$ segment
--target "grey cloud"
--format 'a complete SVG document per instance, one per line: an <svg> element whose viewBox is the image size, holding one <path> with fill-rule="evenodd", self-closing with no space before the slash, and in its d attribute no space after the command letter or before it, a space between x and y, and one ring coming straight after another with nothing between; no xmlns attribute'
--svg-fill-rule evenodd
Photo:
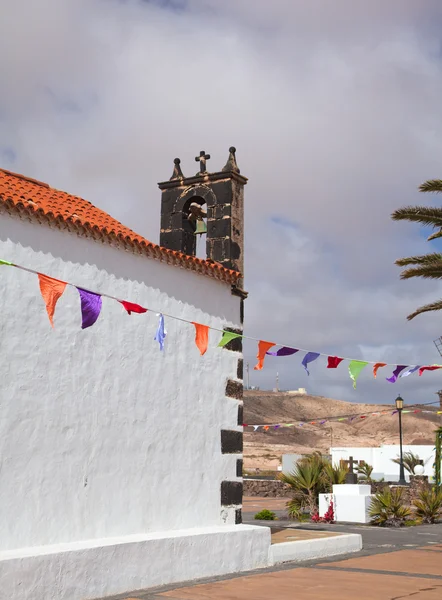
<svg viewBox="0 0 442 600"><path fill-rule="evenodd" d="M251 295L246 305L247 333L312 349L374 360L435 362L439 358L431 341L441 333L439 315L427 315L407 324L405 317L414 307L442 294L438 283L399 282L399 269L392 264L398 256L427 251L427 246L414 227L391 222L389 215L399 205L425 200L416 193L419 182L440 175L442 147L440 31L442 8L437 0L349 1L239 0L190 0L186 2L42 1L19 0L5 5L0 26L1 77L0 132L3 165L88 198L154 242L159 236L159 193L155 182L169 178L174 156L181 156L184 173L196 172L194 157L202 147L213 155L208 167L215 170L223 166L229 145L236 144L241 171L250 178L246 191L246 282ZM252 377L259 385L271 385L278 367L286 386L304 385L318 393L375 402L392 395L396 387L363 374L357 394L353 391L344 366L333 373L312 365L312 376L307 380L297 358L268 361L268 368ZM415 400L428 399L438 385L437 373L402 381ZM256 348L247 344L247 359L252 362Z"/></svg>

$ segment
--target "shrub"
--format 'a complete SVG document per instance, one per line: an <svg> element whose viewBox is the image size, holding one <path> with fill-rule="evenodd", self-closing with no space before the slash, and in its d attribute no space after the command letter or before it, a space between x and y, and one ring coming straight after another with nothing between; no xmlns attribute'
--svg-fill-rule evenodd
<svg viewBox="0 0 442 600"><path fill-rule="evenodd" d="M403 491L400 487L392 488L387 487L374 495L369 510L369 514L371 518L371 523L377 525L382 526L399 527L403 525L406 519L411 513L410 508L404 505Z"/></svg>
<svg viewBox="0 0 442 600"><path fill-rule="evenodd" d="M417 520L421 523L434 523L441 517L442 509L442 489L434 487L421 490L418 496L419 497L412 502L415 509Z"/></svg>
<svg viewBox="0 0 442 600"><path fill-rule="evenodd" d="M254 519L259 520L276 520L277 518L275 513L267 509L263 509L263 510L255 514Z"/></svg>

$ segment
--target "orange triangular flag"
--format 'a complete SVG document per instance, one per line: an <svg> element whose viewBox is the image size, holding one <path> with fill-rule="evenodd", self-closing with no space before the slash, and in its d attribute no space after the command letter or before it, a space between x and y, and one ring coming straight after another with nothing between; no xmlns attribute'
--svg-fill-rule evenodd
<svg viewBox="0 0 442 600"><path fill-rule="evenodd" d="M38 274L40 286L41 294L45 303L48 316L52 327L54 327L53 320L56 304L59 299L62 295L66 287L67 283L54 279L42 274Z"/></svg>
<svg viewBox="0 0 442 600"><path fill-rule="evenodd" d="M207 350L208 344L209 327L195 322L193 322L196 331L195 342L197 346L200 351L201 355L204 355Z"/></svg>
<svg viewBox="0 0 442 600"><path fill-rule="evenodd" d="M381 363L376 363L373 367L373 375L375 379L377 376L377 372L379 368L384 367L388 364L384 363L383 363L379 362Z"/></svg>
<svg viewBox="0 0 442 600"><path fill-rule="evenodd" d="M257 356L258 362L256 366L255 365L254 370L262 370L266 353L269 349L275 345L274 343L270 342L263 341L261 340L258 344L258 352Z"/></svg>

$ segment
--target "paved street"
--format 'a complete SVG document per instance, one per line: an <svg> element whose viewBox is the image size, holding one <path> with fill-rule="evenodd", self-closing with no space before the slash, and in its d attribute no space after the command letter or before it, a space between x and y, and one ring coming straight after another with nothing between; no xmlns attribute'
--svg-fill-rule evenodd
<svg viewBox="0 0 442 600"><path fill-rule="evenodd" d="M440 600L442 596L442 524L396 529L386 529L352 525L330 525L296 524L282 519L278 521L259 524L271 527L274 532L292 527L301 535L316 532L325 535L331 533L359 533L363 536L364 550L357 554L298 564L292 563L239 575L233 575L204 581L152 589L116 597L109 600L327 600L400 600L409 598L413 600ZM280 517L284 516L285 499L263 498L245 498L244 503L244 522L256 523L252 516L264 507L274 510Z"/></svg>
<svg viewBox="0 0 442 600"><path fill-rule="evenodd" d="M400 600L409 598L413 600L440 600L442 596L442 543L408 550L388 551L384 554L368 554L364 551L356 556L350 557L299 565L289 564L244 575L216 579L195 584L177 586L120 596L118 600L292 600L384 600Z"/></svg>
<svg viewBox="0 0 442 600"><path fill-rule="evenodd" d="M254 514L264 508L274 511L279 516L279 521L267 522L258 522L260 524L270 526L274 529L290 527L294 527L304 530L344 533L356 533L362 535L364 552L369 553L377 553L400 549L419 547L426 545L442 544L442 524L399 528L395 529L389 528L375 528L371 526L348 524L335 524L331 525L306 523L298 524L286 519L285 505L288 500L280 498L264 498L250 497L244 499L243 519L246 524L259 524L254 519Z"/></svg>

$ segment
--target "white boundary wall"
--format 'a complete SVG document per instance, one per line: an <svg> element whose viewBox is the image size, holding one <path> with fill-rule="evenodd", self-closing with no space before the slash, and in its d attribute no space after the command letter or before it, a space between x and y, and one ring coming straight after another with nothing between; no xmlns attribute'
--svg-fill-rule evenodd
<svg viewBox="0 0 442 600"><path fill-rule="evenodd" d="M387 481L397 481L399 478L399 466L394 463L390 460L399 456L400 449L399 445L383 445L380 447L336 447L331 449L332 460L333 464L339 463L341 459L348 460L351 455L356 460L363 460L367 463L373 466L372 478L383 478ZM433 465L435 458L435 453L434 446L426 445L403 445L403 452L412 452L420 457L424 462L425 475L432 479L434 474ZM409 480L409 475L406 471L405 475L407 480Z"/></svg>

